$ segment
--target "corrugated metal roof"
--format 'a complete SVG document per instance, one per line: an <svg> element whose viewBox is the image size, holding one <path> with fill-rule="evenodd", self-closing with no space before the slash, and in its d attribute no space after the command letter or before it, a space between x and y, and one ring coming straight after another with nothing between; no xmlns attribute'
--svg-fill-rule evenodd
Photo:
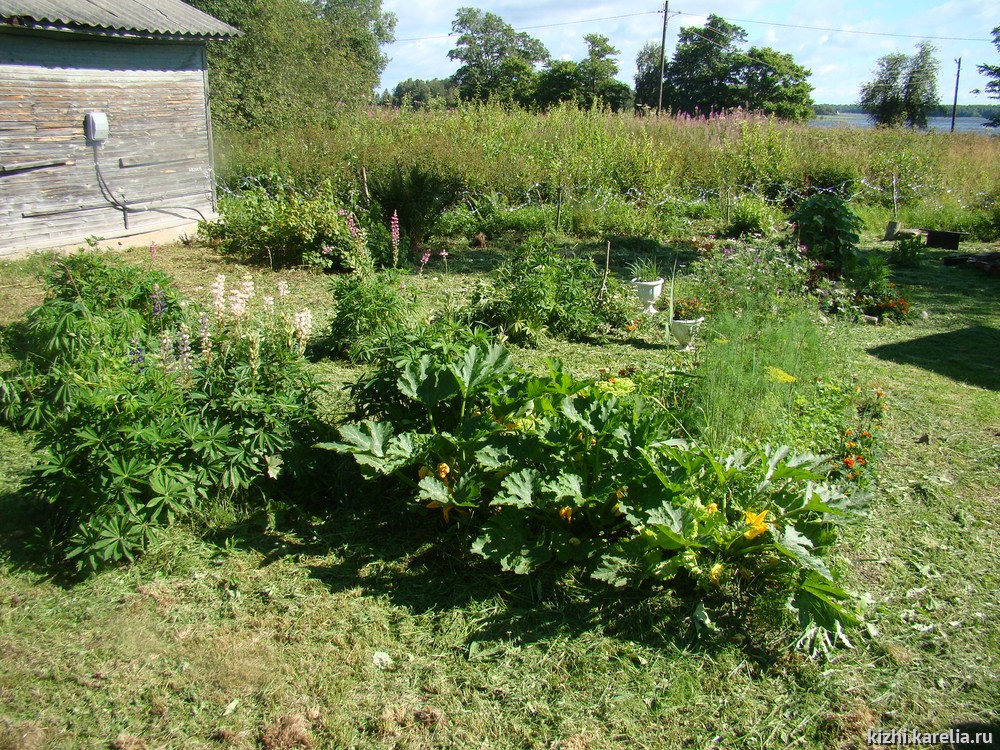
<svg viewBox="0 0 1000 750"><path fill-rule="evenodd" d="M192 37L211 39L224 39L241 34L239 30L179 0L0 0L0 25L13 25L40 28L73 30L131 36L139 35L144 36Z"/></svg>

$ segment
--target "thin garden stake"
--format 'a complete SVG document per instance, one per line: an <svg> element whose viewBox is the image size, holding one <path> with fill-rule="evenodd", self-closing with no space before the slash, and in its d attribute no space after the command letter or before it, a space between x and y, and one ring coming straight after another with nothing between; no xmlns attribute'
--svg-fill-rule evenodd
<svg viewBox="0 0 1000 750"><path fill-rule="evenodd" d="M602 280L602 284L597 299L603 303L606 292L607 286L607 280L609 276L610 266L610 258L611 244L608 240L606 248L606 259L604 272Z"/></svg>

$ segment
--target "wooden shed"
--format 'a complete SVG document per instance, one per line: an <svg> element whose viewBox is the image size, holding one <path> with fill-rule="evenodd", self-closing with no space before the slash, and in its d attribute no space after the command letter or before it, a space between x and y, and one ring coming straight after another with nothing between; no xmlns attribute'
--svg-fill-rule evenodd
<svg viewBox="0 0 1000 750"><path fill-rule="evenodd" d="M0 0L0 258L35 249L80 245L93 236L132 245L195 231L199 219L213 216L216 208L206 61L206 42L230 38L240 31L178 0Z"/></svg>

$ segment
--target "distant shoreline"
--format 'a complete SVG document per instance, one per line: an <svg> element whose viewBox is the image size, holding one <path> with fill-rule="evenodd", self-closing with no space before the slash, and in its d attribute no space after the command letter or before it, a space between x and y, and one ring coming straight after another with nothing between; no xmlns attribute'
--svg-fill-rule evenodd
<svg viewBox="0 0 1000 750"><path fill-rule="evenodd" d="M873 124L867 115L860 113L822 114L814 116L807 124L813 127L819 127L834 128L838 127L863 128L872 128ZM955 127L955 132L973 132L1000 135L999 129L983 127L987 118L968 116L956 116ZM943 132L951 131L951 116L936 116L928 118L928 130Z"/></svg>

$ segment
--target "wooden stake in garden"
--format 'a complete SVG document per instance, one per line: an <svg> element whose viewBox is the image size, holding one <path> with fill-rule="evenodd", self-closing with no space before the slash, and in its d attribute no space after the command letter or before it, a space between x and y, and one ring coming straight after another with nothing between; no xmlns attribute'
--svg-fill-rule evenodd
<svg viewBox="0 0 1000 750"><path fill-rule="evenodd" d="M606 256L605 267L600 290L598 296L599 301L603 302L606 292L607 284L610 268L610 258L611 244L608 240L606 248Z"/></svg>

